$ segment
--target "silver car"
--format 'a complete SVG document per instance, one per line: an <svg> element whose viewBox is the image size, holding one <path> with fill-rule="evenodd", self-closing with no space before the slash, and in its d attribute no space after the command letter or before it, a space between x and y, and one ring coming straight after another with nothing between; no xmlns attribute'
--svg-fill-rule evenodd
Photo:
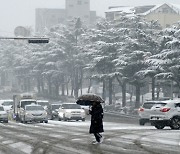
<svg viewBox="0 0 180 154"><path fill-rule="evenodd" d="M34 104L30 104L32 105L26 105L24 111L24 115L22 119L21 119L24 123L36 121L34 122L43 122L48 123L48 117L47 113L44 108L40 105Z"/></svg>
<svg viewBox="0 0 180 154"><path fill-rule="evenodd" d="M0 106L0 121L2 121L6 123L8 123L8 113L5 111L3 106Z"/></svg>

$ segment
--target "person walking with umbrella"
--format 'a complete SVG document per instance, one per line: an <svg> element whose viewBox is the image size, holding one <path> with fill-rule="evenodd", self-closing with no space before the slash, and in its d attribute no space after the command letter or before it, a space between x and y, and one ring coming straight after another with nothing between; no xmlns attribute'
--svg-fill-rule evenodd
<svg viewBox="0 0 180 154"><path fill-rule="evenodd" d="M92 106L89 111L89 113L91 116L91 123L89 131L90 134L94 134L96 141L93 141L93 145L94 144L102 143L104 138L100 133L104 132L103 125L103 109L100 102L93 101Z"/></svg>

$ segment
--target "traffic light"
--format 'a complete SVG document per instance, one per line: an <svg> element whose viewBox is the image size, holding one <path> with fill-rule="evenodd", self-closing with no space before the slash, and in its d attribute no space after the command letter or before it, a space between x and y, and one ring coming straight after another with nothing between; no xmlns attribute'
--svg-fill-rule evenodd
<svg viewBox="0 0 180 154"><path fill-rule="evenodd" d="M49 43L49 39L47 38L31 38L33 39L28 39L28 43Z"/></svg>

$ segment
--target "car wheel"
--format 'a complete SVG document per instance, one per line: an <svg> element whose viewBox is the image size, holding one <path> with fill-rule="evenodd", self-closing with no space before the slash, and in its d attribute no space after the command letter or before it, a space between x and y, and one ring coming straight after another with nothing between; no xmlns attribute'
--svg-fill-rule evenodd
<svg viewBox="0 0 180 154"><path fill-rule="evenodd" d="M155 124L155 126L154 124L155 128L160 129L162 129L166 126L162 124Z"/></svg>
<svg viewBox="0 0 180 154"><path fill-rule="evenodd" d="M22 119L23 123L27 123L27 120L26 122L25 117L23 117L23 121Z"/></svg>
<svg viewBox="0 0 180 154"><path fill-rule="evenodd" d="M139 121L139 125L145 125L145 121L141 119Z"/></svg>
<svg viewBox="0 0 180 154"><path fill-rule="evenodd" d="M4 123L8 123L8 120L5 120Z"/></svg>
<svg viewBox="0 0 180 154"><path fill-rule="evenodd" d="M61 121L61 119L62 118L58 117L58 120Z"/></svg>
<svg viewBox="0 0 180 154"><path fill-rule="evenodd" d="M46 123L48 123L47 119L45 122Z"/></svg>
<svg viewBox="0 0 180 154"><path fill-rule="evenodd" d="M170 128L173 129L180 129L180 118L176 117L175 117L171 119Z"/></svg>
<svg viewBox="0 0 180 154"><path fill-rule="evenodd" d="M66 117L65 116L64 114L63 116L63 121L67 121Z"/></svg>
<svg viewBox="0 0 180 154"><path fill-rule="evenodd" d="M85 118L83 118L82 121L85 121Z"/></svg>

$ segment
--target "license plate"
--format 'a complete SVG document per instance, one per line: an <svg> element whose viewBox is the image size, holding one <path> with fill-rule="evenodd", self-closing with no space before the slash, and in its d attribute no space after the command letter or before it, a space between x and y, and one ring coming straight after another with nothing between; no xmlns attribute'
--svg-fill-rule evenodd
<svg viewBox="0 0 180 154"><path fill-rule="evenodd" d="M164 120L160 117L151 117L151 120Z"/></svg>

